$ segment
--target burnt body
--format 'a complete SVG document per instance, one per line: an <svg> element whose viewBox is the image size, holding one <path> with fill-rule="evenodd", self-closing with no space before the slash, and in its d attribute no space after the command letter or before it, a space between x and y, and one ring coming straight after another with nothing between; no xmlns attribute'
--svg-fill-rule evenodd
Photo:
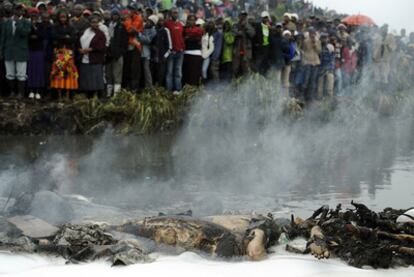
<svg viewBox="0 0 414 277"><path fill-rule="evenodd" d="M154 240L158 244L165 244L171 246L176 246L184 248L186 250L198 250L222 257L227 257L240 256L245 253L242 241L234 234L227 229L217 224L204 220L195 219L185 216L159 216L137 221L132 221L114 228L118 231L129 233Z"/></svg>

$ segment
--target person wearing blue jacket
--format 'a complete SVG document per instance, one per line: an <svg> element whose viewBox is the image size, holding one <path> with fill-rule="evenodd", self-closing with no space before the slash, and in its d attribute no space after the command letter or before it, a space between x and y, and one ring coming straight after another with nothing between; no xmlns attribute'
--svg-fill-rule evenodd
<svg viewBox="0 0 414 277"><path fill-rule="evenodd" d="M157 24L158 18L156 15L151 15L145 22L145 26L143 32L138 34L138 39L142 46L141 58L141 62L144 74L145 84L145 88L153 88L152 76L150 67L151 49L152 42L155 37L157 33L155 26Z"/></svg>
<svg viewBox="0 0 414 277"><path fill-rule="evenodd" d="M283 38L288 42L285 54L285 64L282 68L281 76L282 90L283 95L288 96L290 93L289 88L290 90L290 80L291 66L292 60L294 57L296 53L296 43L293 38L292 34L289 30L285 30L282 34Z"/></svg>
<svg viewBox="0 0 414 277"><path fill-rule="evenodd" d="M328 96L331 97L333 96L334 84L335 59L335 49L333 45L329 42L329 38L327 33L321 33L320 37L321 43L322 48L321 49L319 70L318 71L317 96L318 99L323 99L325 90Z"/></svg>

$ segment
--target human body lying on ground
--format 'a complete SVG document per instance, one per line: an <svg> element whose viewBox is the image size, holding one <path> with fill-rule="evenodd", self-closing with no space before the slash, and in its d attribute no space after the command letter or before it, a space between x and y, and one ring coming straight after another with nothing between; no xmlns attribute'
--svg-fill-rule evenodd
<svg viewBox="0 0 414 277"><path fill-rule="evenodd" d="M363 205L351 202L355 209L342 212L340 204L334 209L324 206L314 212L312 216L305 220L292 216L292 220L284 219L275 219L270 215L222 215L199 218L192 217L190 213L178 215L162 215L135 220L130 220L121 225L98 224L65 224L58 228L52 226L46 228L49 224L32 216L16 216L8 219L7 235L0 240L0 247L4 249L28 252L42 252L63 256L70 262L90 261L101 258L109 258L113 264L128 264L151 261L147 254L164 248L145 249L142 238L148 239L157 245L171 247L177 251L194 251L221 258L246 257L251 260L261 260L266 258L272 247L278 243L286 244L286 250L298 253L311 253L318 258L337 257L356 267L369 266L376 268L384 268L414 265L414 221L407 210L397 210L388 208L379 213L373 212ZM307 240L306 247L299 248L293 243L286 243L302 236ZM408 220L399 220L406 214Z"/></svg>

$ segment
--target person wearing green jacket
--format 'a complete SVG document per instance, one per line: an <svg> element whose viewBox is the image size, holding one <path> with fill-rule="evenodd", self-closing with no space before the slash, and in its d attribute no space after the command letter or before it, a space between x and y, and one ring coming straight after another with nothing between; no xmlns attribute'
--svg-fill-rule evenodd
<svg viewBox="0 0 414 277"><path fill-rule="evenodd" d="M222 79L227 80L231 79L232 75L232 63L233 47L235 39L235 37L233 33L232 32L232 27L231 23L228 19L223 25L223 40L222 61L222 72L223 74Z"/></svg>
<svg viewBox="0 0 414 277"><path fill-rule="evenodd" d="M2 31L0 38L1 51L4 57L6 72L6 79L8 80L11 92L11 96L14 97L16 91L14 83L17 78L17 96L20 98L24 96L25 90L25 85L27 77L27 62L29 57L28 40L31 29L31 22L23 17L25 10L23 5L20 4L15 7L14 14L12 17L3 22Z"/></svg>

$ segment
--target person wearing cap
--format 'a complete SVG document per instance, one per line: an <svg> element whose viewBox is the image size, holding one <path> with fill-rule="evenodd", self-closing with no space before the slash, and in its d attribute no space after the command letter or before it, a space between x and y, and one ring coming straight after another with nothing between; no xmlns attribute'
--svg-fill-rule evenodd
<svg viewBox="0 0 414 277"><path fill-rule="evenodd" d="M77 35L80 36L81 33L87 28L88 28L89 24L88 20L85 18L83 13L85 10L83 6L79 4L76 4L73 9L72 12L72 16L70 21L72 25L75 29Z"/></svg>
<svg viewBox="0 0 414 277"><path fill-rule="evenodd" d="M155 15L151 15L146 19L143 32L138 34L138 38L142 46L141 58L141 62L145 83L145 88L152 89L153 85L152 75L150 66L151 52L151 46L156 35L155 26L159 18Z"/></svg>
<svg viewBox="0 0 414 277"><path fill-rule="evenodd" d="M13 97L17 90L17 96L20 98L24 96L27 77L27 62L29 58L28 44L28 40L31 29L31 22L24 18L25 9L23 5L20 4L15 7L13 16L9 19L3 22L0 40L1 51L5 60L6 78L8 80L12 95ZM14 84L17 79L17 88L15 88Z"/></svg>
<svg viewBox="0 0 414 277"><path fill-rule="evenodd" d="M172 48L172 44L171 37L169 29L165 27L165 22L164 17L162 13L161 13L157 15L158 19L156 26L156 31L157 33L154 39L154 45L152 59L154 71L153 70L154 83L159 86L165 86L166 73L167 63L167 59L170 54Z"/></svg>
<svg viewBox="0 0 414 277"><path fill-rule="evenodd" d="M335 60L335 48L329 41L329 35L326 33L321 33L320 37L321 45L321 51L320 58L321 62L319 66L318 75L317 98L318 100L322 99L325 95L331 98L334 96L334 82Z"/></svg>
<svg viewBox="0 0 414 277"><path fill-rule="evenodd" d="M37 2L35 6L35 9L36 7L39 11L39 14L42 14L47 12L48 11L47 6L45 3L40 1L41 2Z"/></svg>
<svg viewBox="0 0 414 277"><path fill-rule="evenodd" d="M254 67L254 71L258 72L263 75L266 74L269 67L269 40L271 24L270 23L270 14L266 11L261 12L261 22L255 25L255 31L256 35L254 37L253 44Z"/></svg>
<svg viewBox="0 0 414 277"><path fill-rule="evenodd" d="M282 36L283 30L283 23L277 23L274 30L272 30L269 40L269 51L270 63L272 70L270 73L272 77L276 79L277 85L282 86L282 74L283 70L286 65L286 58L289 52L289 43L287 39ZM288 73L287 71L284 72Z"/></svg>
<svg viewBox="0 0 414 277"><path fill-rule="evenodd" d="M169 30L171 38L171 42L172 47L169 55L168 56L167 65L166 84L166 88L176 94L180 92L182 88L182 71L184 55L185 44L183 35L184 27L182 23L178 19L179 14L177 8L172 8L170 14L170 19L165 22L165 26Z"/></svg>
<svg viewBox="0 0 414 277"><path fill-rule="evenodd" d="M348 39L349 35L349 33L347 31L347 27L343 24L342 23L337 26L337 34L338 38L342 41L346 41Z"/></svg>
<svg viewBox="0 0 414 277"><path fill-rule="evenodd" d="M292 32L293 32L297 30L296 24L292 21L292 14L286 13L283 15L284 19L283 23L284 29L291 31Z"/></svg>
<svg viewBox="0 0 414 277"><path fill-rule="evenodd" d="M140 88L141 66L141 53L142 47L138 39L138 34L143 31L143 20L141 15L138 10L139 8L136 3L132 3L128 5L128 10L130 11L130 15L124 20L124 25L128 33L129 39L128 51L127 52L124 59L124 71L123 75L125 87L133 91L137 92Z"/></svg>
<svg viewBox="0 0 414 277"><path fill-rule="evenodd" d="M107 98L113 95L116 96L120 92L121 88L122 81L123 75L123 58L127 51L128 47L128 34L124 26L120 15L120 11L116 8L111 10L111 20L108 26L109 35L110 39L109 47L107 48L106 59L106 66L105 66L107 86Z"/></svg>
<svg viewBox="0 0 414 277"><path fill-rule="evenodd" d="M77 39L76 29L70 24L68 14L64 9L57 12L57 19L52 28L52 45L54 49L53 59L50 76L50 88L57 90L59 100L62 100L62 92L66 93L66 100L69 100L70 96L70 92L78 89L78 69L75 63L75 59L74 52Z"/></svg>
<svg viewBox="0 0 414 277"><path fill-rule="evenodd" d="M186 25L183 32L185 45L184 57L183 66L183 83L195 86L200 85L202 66L203 60L202 56L201 47L201 42L203 34L203 29L196 25L196 17L194 14L190 14L187 18Z"/></svg>
<svg viewBox="0 0 414 277"><path fill-rule="evenodd" d="M320 60L319 56L321 52L321 44L316 31L314 27L308 27L308 34L303 42L302 47L303 54L302 58L303 70L303 74L302 93L305 99L305 100L309 101L315 98L316 90L316 86L318 75L318 69L320 64Z"/></svg>
<svg viewBox="0 0 414 277"><path fill-rule="evenodd" d="M249 73L251 69L252 55L252 40L256 33L254 27L248 23L247 12L243 11L239 14L239 19L237 23L233 25L232 30L233 34L235 38L234 44L232 61L233 63L233 73L234 77L245 75Z"/></svg>
<svg viewBox="0 0 414 277"><path fill-rule="evenodd" d="M39 20L39 10L36 8L30 8L28 11L30 18L32 26L31 27L31 31L29 35L29 55L28 66L27 70L28 80L29 98L39 100L44 90L46 84L45 71L45 42L44 33L41 33L41 28L39 28L40 23Z"/></svg>
<svg viewBox="0 0 414 277"><path fill-rule="evenodd" d="M292 61L294 58L296 54L296 43L294 37L291 32L292 31L286 30L282 32L282 37L287 40L288 46L287 52L285 54L285 64L282 68L281 79L282 89L282 93L287 96L290 95L290 85L291 67Z"/></svg>

